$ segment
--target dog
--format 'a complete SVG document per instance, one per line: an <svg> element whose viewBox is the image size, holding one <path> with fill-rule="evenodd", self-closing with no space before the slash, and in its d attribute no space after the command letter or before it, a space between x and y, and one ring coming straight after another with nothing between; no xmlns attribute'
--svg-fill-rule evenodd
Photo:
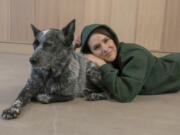
<svg viewBox="0 0 180 135"><path fill-rule="evenodd" d="M75 26L75 18L61 30L55 29L49 29L41 31L31 24L31 27L35 38L33 44L34 51L32 55L29 60L31 65L31 74L24 87L10 108L7 109L2 112L2 118L6 120L17 118L20 114L23 108L28 102L33 101L37 101L41 103L46 104L56 102L63 102L72 100L77 97L86 97L86 100L92 101L99 100L104 100L110 98L106 88L103 83L101 73L96 64L90 61L83 56L83 54L74 51L72 43L74 38Z"/></svg>

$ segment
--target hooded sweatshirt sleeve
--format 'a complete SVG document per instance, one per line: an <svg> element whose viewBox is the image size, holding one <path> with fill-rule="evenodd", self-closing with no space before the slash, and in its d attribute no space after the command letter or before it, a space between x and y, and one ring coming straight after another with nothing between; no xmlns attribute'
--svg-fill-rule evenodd
<svg viewBox="0 0 180 135"><path fill-rule="evenodd" d="M143 86L147 71L148 64L147 63L147 57L145 53L140 51L136 51L123 62L124 63L123 68L120 75L118 74L119 70L113 67L109 64L105 64L99 68L102 71L104 84L106 85L106 86L110 91L110 92L117 101L124 102L129 102L133 100L136 96L138 94L141 92Z"/></svg>

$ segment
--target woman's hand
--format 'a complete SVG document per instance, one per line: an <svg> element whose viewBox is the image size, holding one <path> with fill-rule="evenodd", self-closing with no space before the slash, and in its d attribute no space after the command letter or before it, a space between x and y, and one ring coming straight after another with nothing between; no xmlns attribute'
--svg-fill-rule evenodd
<svg viewBox="0 0 180 135"><path fill-rule="evenodd" d="M85 54L84 56L91 61L97 64L99 67L107 63L102 59L99 58L92 54ZM75 36L73 43L73 46L74 50L79 47L81 47L81 43L80 36Z"/></svg>
<svg viewBox="0 0 180 135"><path fill-rule="evenodd" d="M102 59L99 58L92 54L85 54L84 56L91 61L95 63L100 67L105 64L107 63Z"/></svg>
<svg viewBox="0 0 180 135"><path fill-rule="evenodd" d="M74 51L77 47L78 49L81 45L81 43L80 36L75 36L73 41L73 45Z"/></svg>

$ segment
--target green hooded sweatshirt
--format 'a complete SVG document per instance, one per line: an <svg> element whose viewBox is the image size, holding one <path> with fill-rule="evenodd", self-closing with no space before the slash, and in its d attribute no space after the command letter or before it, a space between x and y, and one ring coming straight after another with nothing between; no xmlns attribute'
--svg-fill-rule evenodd
<svg viewBox="0 0 180 135"><path fill-rule="evenodd" d="M115 33L111 28L106 25L96 24L91 24L93 25L85 26L81 34L81 41L82 45L81 50L82 53L87 53L88 48L87 43L88 39L95 29L102 27L108 31L112 36L117 48L117 56L114 62L105 64L99 68L102 71L103 79L105 85L112 95L115 100L122 102L129 102L133 100L138 94L149 95L177 92L180 88L180 54L172 54L162 57L158 58L154 56L146 49L136 44L129 43L119 42L117 37Z"/></svg>

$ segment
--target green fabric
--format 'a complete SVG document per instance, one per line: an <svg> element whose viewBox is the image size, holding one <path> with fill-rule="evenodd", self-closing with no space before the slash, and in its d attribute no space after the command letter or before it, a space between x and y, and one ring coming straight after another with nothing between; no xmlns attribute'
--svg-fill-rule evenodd
<svg viewBox="0 0 180 135"><path fill-rule="evenodd" d="M135 44L120 43L121 49L120 53L118 53L117 59L121 59L121 63L114 65L106 64L99 68L103 73L103 79L104 83L106 86L111 92L115 99L116 99L121 102L129 102L131 101L139 94L151 95L156 94L169 93L178 91L180 88L180 54L172 54L164 57L158 58L154 56L148 51L146 49ZM122 65L118 68L114 68L120 65Z"/></svg>
<svg viewBox="0 0 180 135"><path fill-rule="evenodd" d="M138 45L134 44L119 42L121 43L116 43L117 48L118 48L117 52L117 57L113 63L108 63L100 67L101 72L102 70L103 79L104 83L110 92L117 101L124 102L130 102L139 94L151 95L158 94L175 92L180 89L180 53L175 54L171 54L163 57L158 58L154 56L146 49ZM89 35L93 31L92 26L85 28L89 31ZM88 35L86 35L86 39L83 39L84 43L86 42ZM83 36L86 33L82 33ZM86 44L82 44L86 47ZM86 32L88 31L83 31Z"/></svg>

